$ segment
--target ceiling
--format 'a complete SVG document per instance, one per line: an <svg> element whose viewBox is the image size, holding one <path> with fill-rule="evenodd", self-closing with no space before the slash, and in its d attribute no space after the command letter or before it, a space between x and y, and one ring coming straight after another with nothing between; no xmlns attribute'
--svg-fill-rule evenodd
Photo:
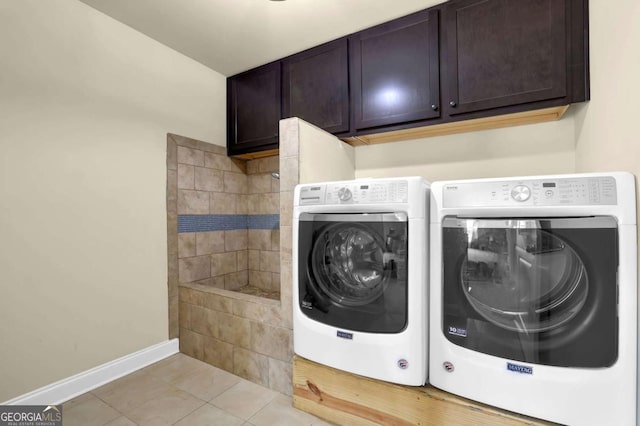
<svg viewBox="0 0 640 426"><path fill-rule="evenodd" d="M259 0L79 0L98 10L226 76L232 75L374 25L429 7L444 0L291 0L281 1Z"/></svg>

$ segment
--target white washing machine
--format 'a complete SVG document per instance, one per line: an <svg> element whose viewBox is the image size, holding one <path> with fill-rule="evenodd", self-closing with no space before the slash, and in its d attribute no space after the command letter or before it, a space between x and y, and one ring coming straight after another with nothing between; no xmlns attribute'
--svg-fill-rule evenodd
<svg viewBox="0 0 640 426"><path fill-rule="evenodd" d="M634 177L627 173L603 173L437 182L432 183L431 227L430 338L430 384L458 395L523 414L568 425L635 425L637 386L637 262L635 184Z"/></svg>
<svg viewBox="0 0 640 426"><path fill-rule="evenodd" d="M297 185L294 195L293 228L293 329L295 354L310 360L348 372L394 383L421 386L427 381L427 271L429 184L419 176L402 178L372 179Z"/></svg>

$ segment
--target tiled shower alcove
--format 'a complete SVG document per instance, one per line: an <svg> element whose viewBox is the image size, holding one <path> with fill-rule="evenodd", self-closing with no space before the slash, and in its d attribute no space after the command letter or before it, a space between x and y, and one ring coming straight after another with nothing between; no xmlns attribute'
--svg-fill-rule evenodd
<svg viewBox="0 0 640 426"><path fill-rule="evenodd" d="M290 202L290 188L283 190L278 179L271 174L279 171L280 158L276 156L244 161L227 157L225 148L169 133L167 140L167 194L170 337L179 337L181 352L283 393L291 395L292 332L291 328L290 291L281 292L280 266L284 253L290 252L290 243L281 251L280 211L282 190L284 205ZM291 238L289 226L285 226L286 238ZM285 264L290 264L290 253L285 255ZM282 286L287 290L291 283ZM285 277L290 282L290 272Z"/></svg>
<svg viewBox="0 0 640 426"><path fill-rule="evenodd" d="M210 152L177 146L177 186L179 279L181 283L194 282L218 288L279 299L279 180L270 174L278 171L278 157L269 157L245 162Z"/></svg>

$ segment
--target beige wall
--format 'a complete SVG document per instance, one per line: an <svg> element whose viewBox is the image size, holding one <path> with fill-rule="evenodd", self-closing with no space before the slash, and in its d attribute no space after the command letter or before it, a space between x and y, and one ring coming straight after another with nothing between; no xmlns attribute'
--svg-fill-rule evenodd
<svg viewBox="0 0 640 426"><path fill-rule="evenodd" d="M370 177L422 176L431 181L449 179L458 179L573 172L575 167L574 138L574 118L570 108L563 119L554 122L501 129L489 130L408 141L366 146L356 148L356 178Z"/></svg>
<svg viewBox="0 0 640 426"><path fill-rule="evenodd" d="M619 0L614 7L599 1L589 1L590 13L591 101L581 108L576 118L576 169L581 172L618 170L631 172L636 175L636 206L639 198L638 178L640 174L640 135L638 129L640 109L637 104L640 94L640 24L640 3L636 0Z"/></svg>
<svg viewBox="0 0 640 426"><path fill-rule="evenodd" d="M174 132L222 145L225 139L225 81L224 77L74 0L3 0L0 5L0 203L0 402L167 339L166 174L166 132Z"/></svg>
<svg viewBox="0 0 640 426"><path fill-rule="evenodd" d="M640 175L640 137L638 123L640 122L638 102L640 98L640 31L640 3L636 0L619 0L613 8L608 2L590 1L591 100L588 105L583 106L576 118L576 162L578 171L597 171L624 170Z"/></svg>
<svg viewBox="0 0 640 426"><path fill-rule="evenodd" d="M297 123L299 135L299 173L300 183L309 183L325 181L350 180L355 178L355 149L332 135L301 119L293 118L292 120Z"/></svg>

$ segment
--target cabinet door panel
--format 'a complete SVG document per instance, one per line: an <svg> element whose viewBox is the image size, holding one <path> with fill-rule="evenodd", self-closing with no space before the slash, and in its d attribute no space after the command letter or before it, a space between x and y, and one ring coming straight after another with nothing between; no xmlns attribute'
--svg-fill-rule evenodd
<svg viewBox="0 0 640 426"><path fill-rule="evenodd" d="M351 85L355 128L360 129L397 124L439 117L439 97L438 10L432 9L427 11L408 16L354 35L350 40Z"/></svg>
<svg viewBox="0 0 640 426"><path fill-rule="evenodd" d="M445 8L444 17L446 44L446 70L448 81L448 97L445 101L450 115L562 97L566 96L566 45L565 0L466 0L452 3Z"/></svg>
<svg viewBox="0 0 640 426"><path fill-rule="evenodd" d="M349 130L348 58L347 39L341 39L287 58L283 62L283 117L299 117L331 133L345 132Z"/></svg>
<svg viewBox="0 0 640 426"><path fill-rule="evenodd" d="M228 154L233 155L253 151L259 151L258 147L265 149L277 148L278 143L279 123L281 116L281 73L280 62L275 62L229 78L228 83Z"/></svg>

